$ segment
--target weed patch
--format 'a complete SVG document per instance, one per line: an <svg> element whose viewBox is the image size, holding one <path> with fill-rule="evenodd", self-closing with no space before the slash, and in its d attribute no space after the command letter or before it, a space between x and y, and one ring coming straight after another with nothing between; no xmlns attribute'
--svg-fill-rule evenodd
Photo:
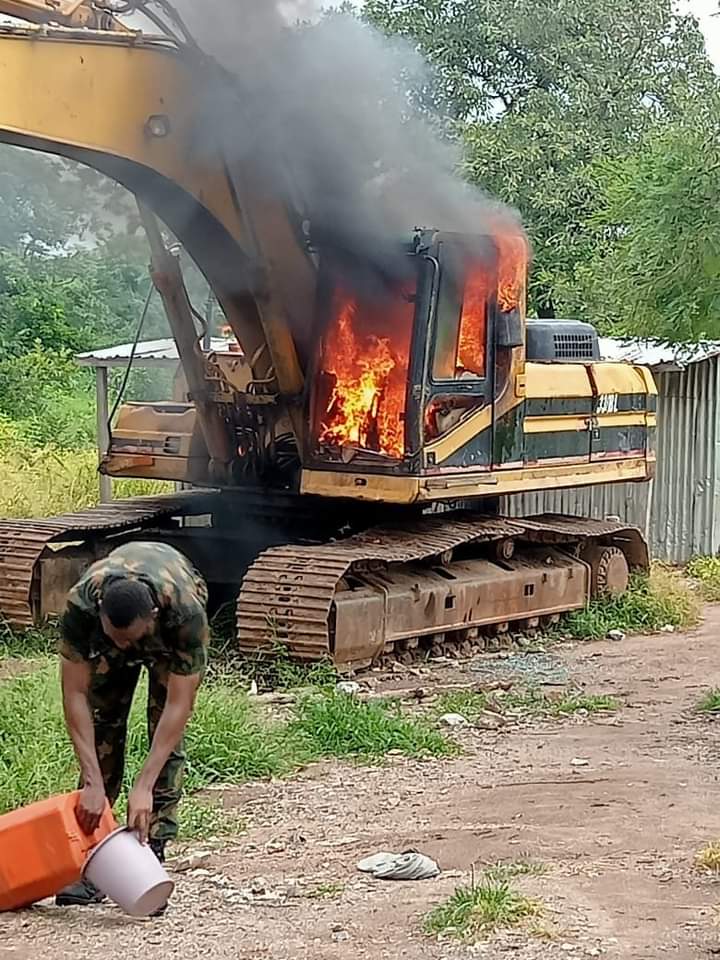
<svg viewBox="0 0 720 960"><path fill-rule="evenodd" d="M497 880L487 876L481 880L468 886L458 887L448 900L431 911L425 919L424 928L426 933L434 935L442 934L473 942L488 936L500 928L515 926L541 913L540 903L525 896L514 888L505 880Z"/></svg>
<svg viewBox="0 0 720 960"><path fill-rule="evenodd" d="M311 754L317 757L341 757L356 756L375 759L396 750L410 756L448 756L457 751L454 745L425 720L407 718L401 714L398 705L373 702L365 703L344 694L332 692L322 695L311 695L300 700L296 707L296 716L290 721L288 729L292 739L304 743Z"/></svg>
<svg viewBox="0 0 720 960"><path fill-rule="evenodd" d="M309 899L318 899L322 900L339 898L343 893L345 888L344 884L328 882L317 886L309 890L306 895Z"/></svg>
<svg viewBox="0 0 720 960"><path fill-rule="evenodd" d="M625 594L616 598L592 600L584 609L570 613L562 621L562 632L580 640L595 640L604 638L612 630L619 629L626 633L637 633L657 631L667 624L676 627L686 627L696 623L699 615L697 598L679 575L659 565L655 565L650 576L634 575Z"/></svg>
<svg viewBox="0 0 720 960"><path fill-rule="evenodd" d="M544 875L547 871L547 865L536 861L524 859L516 861L508 862L499 861L485 868L484 874L486 879L496 882L507 882L518 877L527 876L539 876Z"/></svg>
<svg viewBox="0 0 720 960"><path fill-rule="evenodd" d="M701 556L693 558L687 565L686 571L689 576L699 582L703 598L709 602L720 602L720 557L714 556Z"/></svg>
<svg viewBox="0 0 720 960"><path fill-rule="evenodd" d="M393 750L411 756L448 756L457 750L429 721L404 718L394 706L364 703L333 691L306 697L296 705L288 722L270 720L241 690L237 683L223 681L205 683L199 691L196 708L187 733L188 768L185 787L191 794L211 784L240 783L253 779L284 776L318 758L360 756L375 760ZM57 662L49 659L32 672L0 682L0 814L51 795L75 788L78 768L64 726ZM148 755L145 725L146 682L142 680L130 716L127 747L126 783L132 783ZM189 808L187 830L200 833L215 832L223 825L223 814L200 798Z"/></svg>
<svg viewBox="0 0 720 960"><path fill-rule="evenodd" d="M43 658L48 656L55 652L57 645L57 631L50 627L39 629L30 629L23 631L14 631L5 620L0 619L0 660L13 658L23 660Z"/></svg>
<svg viewBox="0 0 720 960"><path fill-rule="evenodd" d="M559 718L567 717L580 713L590 714L613 711L619 708L619 701L610 695L591 695L576 691L565 692L560 698L549 696L538 688L516 688L501 694L488 695L471 691L452 691L439 697L434 712L437 717L447 713L457 713L463 716L471 723L479 719L486 710L491 709L504 714L511 712L528 716L545 716Z"/></svg>
<svg viewBox="0 0 720 960"><path fill-rule="evenodd" d="M695 858L695 864L698 869L716 874L720 874L720 841L713 841L700 851Z"/></svg>
<svg viewBox="0 0 720 960"><path fill-rule="evenodd" d="M486 694L467 690L448 691L440 695L435 704L434 712L438 717L447 714L458 714L473 722L480 718L490 705L490 699Z"/></svg>
<svg viewBox="0 0 720 960"><path fill-rule="evenodd" d="M0 516L10 518L44 517L84 509L99 503L99 491L97 471L97 454L94 449L62 450L50 447L32 448L11 444L0 449L0 475L3 479L0 491ZM172 485L161 481L119 480L113 482L113 491L116 498L163 493L172 491Z"/></svg>
<svg viewBox="0 0 720 960"><path fill-rule="evenodd" d="M220 801L204 797L190 796L185 798L182 804L179 840L186 841L200 839L206 840L214 838L234 836L242 832L244 828L244 820L236 810L229 811L225 809Z"/></svg>
<svg viewBox="0 0 720 960"><path fill-rule="evenodd" d="M715 713L720 712L720 688L713 688L706 692L698 703L697 708L700 712L707 713Z"/></svg>
<svg viewBox="0 0 720 960"><path fill-rule="evenodd" d="M523 690L510 690L497 700L505 711L510 711L528 716L546 716L561 719L580 713L591 714L617 710L620 704L618 700L608 695L591 695L578 692L567 692L558 698L549 696L538 688L528 688Z"/></svg>
<svg viewBox="0 0 720 960"><path fill-rule="evenodd" d="M234 618L230 633L226 633L219 624L215 623L210 655L209 676L222 678L230 676L241 682L248 688L254 680L260 692L275 690L289 690L307 687L329 688L335 686L339 676L329 659L306 664L291 661L287 647L279 642L271 653L248 657L237 651Z"/></svg>

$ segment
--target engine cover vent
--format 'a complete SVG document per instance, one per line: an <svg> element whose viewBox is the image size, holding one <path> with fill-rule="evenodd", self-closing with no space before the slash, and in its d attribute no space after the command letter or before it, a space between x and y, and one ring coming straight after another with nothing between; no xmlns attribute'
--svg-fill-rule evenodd
<svg viewBox="0 0 720 960"><path fill-rule="evenodd" d="M527 324L526 354L527 360L564 362L599 361L600 357L598 334L592 325L580 321L564 320L528 319Z"/></svg>

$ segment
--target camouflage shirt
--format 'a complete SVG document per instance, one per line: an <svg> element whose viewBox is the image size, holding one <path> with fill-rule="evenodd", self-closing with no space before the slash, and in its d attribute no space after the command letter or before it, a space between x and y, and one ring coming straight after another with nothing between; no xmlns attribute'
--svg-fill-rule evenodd
<svg viewBox="0 0 720 960"><path fill-rule="evenodd" d="M188 675L203 673L207 663L208 625L206 612L207 588L201 576L181 553L166 544L135 541L120 547L90 567L69 593L65 610L61 619L60 655L76 663L103 657L109 667L114 662L163 663L171 674ZM135 578L148 586L158 611L155 630L130 651L122 651L103 633L99 613L103 592L114 580Z"/></svg>

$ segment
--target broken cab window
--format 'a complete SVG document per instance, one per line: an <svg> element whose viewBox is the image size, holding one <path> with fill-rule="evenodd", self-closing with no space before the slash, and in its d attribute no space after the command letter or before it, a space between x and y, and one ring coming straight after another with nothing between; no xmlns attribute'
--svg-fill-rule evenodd
<svg viewBox="0 0 720 960"><path fill-rule="evenodd" d="M488 308L492 279L487 264L479 259L471 259L454 254L444 258L438 303L433 378L437 380L449 380L465 378L482 378L486 376Z"/></svg>
<svg viewBox="0 0 720 960"><path fill-rule="evenodd" d="M333 291L329 322L322 344L321 369L318 402L318 441L321 446L341 448L356 447L399 459L405 454L405 421L408 368L415 308L416 280L414 276L394 285L384 285L370 293L357 293L339 286Z"/></svg>

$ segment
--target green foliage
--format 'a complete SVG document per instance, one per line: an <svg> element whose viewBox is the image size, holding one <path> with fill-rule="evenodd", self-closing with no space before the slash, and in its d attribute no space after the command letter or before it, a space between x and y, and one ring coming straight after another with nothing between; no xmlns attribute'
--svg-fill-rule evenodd
<svg viewBox="0 0 720 960"><path fill-rule="evenodd" d="M59 450L55 446L33 447L22 441L18 425L9 424L0 415L0 517L17 518L51 516L75 511L97 504L99 499L97 467L97 453L93 450ZM120 480L113 483L114 495L119 498L168 492L173 485L160 481Z"/></svg>
<svg viewBox="0 0 720 960"><path fill-rule="evenodd" d="M525 859L514 861L499 861L485 868L485 877L491 880L508 882L507 881L524 876L539 876L547 873L548 868L546 864L537 861Z"/></svg>
<svg viewBox="0 0 720 960"><path fill-rule="evenodd" d="M571 311L590 315L605 293L608 312L614 308L599 271L586 299L575 289L577 272L593 262L606 237L591 222L605 201L596 171L597 158L613 162L632 155L646 133L662 126L684 122L688 113L716 97L718 86L695 19L677 12L672 0L654 0L639 4L626 0L524 0L518 3L490 0L468 3L464 0L367 0L363 11L368 20L389 33L405 37L428 58L435 71L414 93L419 107L440 120L448 135L465 139L467 175L473 182L518 208L529 229L535 253L530 299L542 316Z"/></svg>
<svg viewBox="0 0 720 960"><path fill-rule="evenodd" d="M225 624L225 610L219 611L212 624L211 673L215 676L230 676L247 688L254 680L259 692L290 690L308 687L333 688L339 677L330 659L307 663L299 663L291 660L287 646L278 642L272 653L246 656L237 650L234 604L229 606L230 617Z"/></svg>
<svg viewBox="0 0 720 960"><path fill-rule="evenodd" d="M244 828L244 821L235 810L227 811L221 801L213 800L203 796L189 796L183 800L181 813L179 837L180 841L197 839L206 841L210 839L240 834Z"/></svg>
<svg viewBox="0 0 720 960"><path fill-rule="evenodd" d="M579 691L570 691L557 698L549 696L541 690L534 688L523 690L512 690L498 699L505 709L531 716L546 716L561 719L580 713L591 715L595 713L615 711L619 708L619 700L609 695L601 695L585 694Z"/></svg>
<svg viewBox="0 0 720 960"><path fill-rule="evenodd" d="M435 935L442 934L473 942L489 936L500 928L515 926L528 919L538 916L541 911L540 904L517 891L507 881L486 877L471 885L458 887L448 900L431 911L424 920L425 933Z"/></svg>
<svg viewBox="0 0 720 960"><path fill-rule="evenodd" d="M697 708L700 712L709 713L717 713L720 709L720 688L713 688L706 693L701 699Z"/></svg>
<svg viewBox="0 0 720 960"><path fill-rule="evenodd" d="M700 582L703 598L710 602L720 602L720 557L714 556L700 556L690 560L686 569L689 576Z"/></svg>
<svg viewBox="0 0 720 960"><path fill-rule="evenodd" d="M341 757L356 756L366 758L377 758L396 750L410 756L448 756L454 752L454 746L428 723L403 716L398 706L384 703L362 702L351 696L333 691L320 695L311 695L302 699L296 707L296 715L289 725L289 734L308 746L309 752L316 757L336 756Z"/></svg>
<svg viewBox="0 0 720 960"><path fill-rule="evenodd" d="M196 708L187 732L188 770L186 783L190 793L212 784L240 783L252 779L284 776L313 760L331 756L377 759L394 749L408 756L451 756L456 748L427 722L405 718L390 707L362 703L344 695L327 692L299 702L286 723L268 717L231 681L206 682L199 691ZM42 662L31 671L0 680L0 814L36 800L74 788L78 771L63 720L57 661L53 658ZM147 756L145 705L147 687L144 679L132 708L128 735L126 784L133 781ZM219 823L213 812L192 810L194 823Z"/></svg>
<svg viewBox="0 0 720 960"><path fill-rule="evenodd" d="M599 202L588 222L598 239L595 255L578 277L592 311L607 332L619 335L652 336L672 341L695 340L720 337L720 215L716 202L720 156L717 125L713 122L682 123L653 132L627 157L598 160L593 169Z"/></svg>
<svg viewBox="0 0 720 960"><path fill-rule="evenodd" d="M6 144L0 144L0 247L27 254L57 251L71 244L106 239L119 229L128 229L137 217L126 192L117 184L91 169L66 159L46 155Z"/></svg>
<svg viewBox="0 0 720 960"><path fill-rule="evenodd" d="M469 690L452 691L441 695L435 705L434 713L438 716L448 713L456 713L464 717L471 723L479 719L487 709L491 709L502 714L511 711L529 716L545 716L561 719L579 713L589 714L617 710L620 704L613 696L585 694L579 691L567 691L560 697L552 697L537 688L517 688L501 694L490 695Z"/></svg>
<svg viewBox="0 0 720 960"><path fill-rule="evenodd" d="M696 622L698 615L697 600L682 579L656 565L650 577L642 575L634 576L626 593L617 598L592 600L584 609L569 614L563 621L562 632L580 640L595 640L604 638L612 630L618 629L628 633L654 632L665 626L684 627Z"/></svg>

